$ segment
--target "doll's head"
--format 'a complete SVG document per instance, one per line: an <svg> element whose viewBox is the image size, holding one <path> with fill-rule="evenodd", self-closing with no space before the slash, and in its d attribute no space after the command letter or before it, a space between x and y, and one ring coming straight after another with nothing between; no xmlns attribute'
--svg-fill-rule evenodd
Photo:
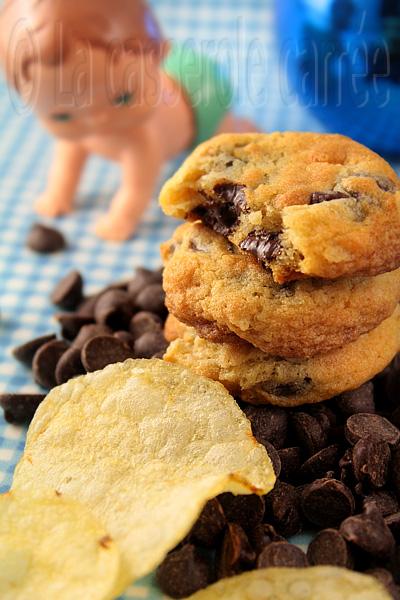
<svg viewBox="0 0 400 600"><path fill-rule="evenodd" d="M73 139L88 135L98 135L116 132L141 122L150 114L159 99L160 64L166 52L166 45L151 10L143 0L6 0L0 14L0 55L9 81L32 107L46 127L57 136Z"/></svg>

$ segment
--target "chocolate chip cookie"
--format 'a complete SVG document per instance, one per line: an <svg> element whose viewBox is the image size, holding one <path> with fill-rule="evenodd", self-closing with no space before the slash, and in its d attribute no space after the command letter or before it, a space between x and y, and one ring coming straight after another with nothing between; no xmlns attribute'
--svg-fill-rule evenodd
<svg viewBox="0 0 400 600"><path fill-rule="evenodd" d="M349 390L355 389L384 369L400 349L400 307L397 307L394 313L376 328L344 347L308 360L285 360L268 356L246 343L232 344L217 344L198 337L193 328L187 328L183 335L171 343L165 355L164 360L187 366L199 374L221 382L231 393L252 404L270 404L287 407L324 401Z"/></svg>
<svg viewBox="0 0 400 600"><path fill-rule="evenodd" d="M208 228L222 235L244 251L256 257L260 263L271 270L275 281L280 284L305 277L333 279L343 276L373 276L400 267L400 182L394 170L379 156L363 146L343 136L288 132L267 134L227 134L216 137L199 146L162 190L160 200L166 214L189 220L201 220Z"/></svg>
<svg viewBox="0 0 400 600"><path fill-rule="evenodd" d="M164 285L167 307L179 320L195 328L201 336L212 341L233 343L238 341L237 336L257 347L270 355L291 358L306 358L331 351L353 341L376 326L393 313L400 298L400 270L369 278L359 278L331 280L304 279L281 286L275 283L270 273L262 267L254 257L240 250L223 236L213 232L200 223L182 225L177 229L171 241L162 246L163 259L166 265L164 273Z"/></svg>

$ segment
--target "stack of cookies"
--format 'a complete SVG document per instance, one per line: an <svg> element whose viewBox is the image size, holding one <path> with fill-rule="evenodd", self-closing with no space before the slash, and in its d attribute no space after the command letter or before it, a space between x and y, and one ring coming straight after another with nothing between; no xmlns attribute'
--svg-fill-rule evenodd
<svg viewBox="0 0 400 600"><path fill-rule="evenodd" d="M384 369L400 349L400 182L395 172L382 158L356 142L341 136L304 133L224 135L214 138L196 149L161 192L161 204L166 214L188 220L162 248L165 265L164 286L170 317L165 331L171 343L164 358L168 361L188 366L197 372L222 383L232 393L251 403L290 406L319 402L358 387Z"/></svg>

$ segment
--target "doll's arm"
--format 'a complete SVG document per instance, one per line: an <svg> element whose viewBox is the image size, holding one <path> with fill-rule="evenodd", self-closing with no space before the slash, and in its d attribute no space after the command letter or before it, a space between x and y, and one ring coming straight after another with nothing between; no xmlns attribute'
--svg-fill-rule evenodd
<svg viewBox="0 0 400 600"><path fill-rule="evenodd" d="M72 210L74 198L88 154L81 146L75 143L63 140L59 140L56 144L53 161L50 172L46 191L40 197L36 203L35 207L39 213L45 216L53 217L68 213Z"/></svg>
<svg viewBox="0 0 400 600"><path fill-rule="evenodd" d="M134 232L143 213L152 199L164 160L161 155L159 144L149 136L147 139L143 139L122 156L122 185L113 199L108 213L101 218L96 225L96 232L100 237L112 241L123 241L130 238Z"/></svg>

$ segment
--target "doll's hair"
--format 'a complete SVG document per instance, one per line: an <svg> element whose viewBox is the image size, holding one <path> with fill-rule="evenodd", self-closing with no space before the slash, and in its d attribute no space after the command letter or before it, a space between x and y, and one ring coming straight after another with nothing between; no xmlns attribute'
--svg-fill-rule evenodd
<svg viewBox="0 0 400 600"><path fill-rule="evenodd" d="M23 59L20 63L23 77L29 79L30 66L35 63L39 63L50 66L59 64L66 60L73 44L77 42L112 51L149 52L160 52L163 44L162 34L154 15L144 0L6 0L0 12L0 57L4 64L9 79L17 88L19 83L15 79L15 74L7 68L7 55L17 52L18 46L22 47Z"/></svg>

